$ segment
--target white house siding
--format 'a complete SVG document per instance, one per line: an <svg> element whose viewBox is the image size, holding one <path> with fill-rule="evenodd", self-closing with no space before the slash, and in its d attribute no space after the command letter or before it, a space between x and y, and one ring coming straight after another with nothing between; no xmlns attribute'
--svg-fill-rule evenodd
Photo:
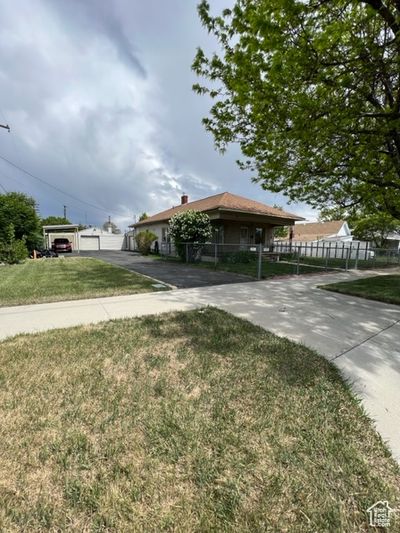
<svg viewBox="0 0 400 533"><path fill-rule="evenodd" d="M159 247L161 247L162 239L163 228L168 230L168 224L169 223L165 222L163 223L151 224L147 225L143 225L137 228L136 231L136 235L141 232L146 230L150 231L156 235ZM155 244L155 240L152 246L152 249L154 249ZM135 244L135 250L136 248L136 242Z"/></svg>

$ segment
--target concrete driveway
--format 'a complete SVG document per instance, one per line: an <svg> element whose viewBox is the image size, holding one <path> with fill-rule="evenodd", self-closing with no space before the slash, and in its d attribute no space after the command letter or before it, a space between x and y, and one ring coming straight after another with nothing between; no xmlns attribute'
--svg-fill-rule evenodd
<svg viewBox="0 0 400 533"><path fill-rule="evenodd" d="M377 429L389 445L396 459L400 462L400 307L324 291L317 287L321 284L375 275L377 271L320 274L229 285L225 285L107 298L5 308L0 308L0 339L19 333L41 331L54 328L93 323L116 318L131 317L168 311L187 310L212 305L234 314L277 334L302 343L314 349L338 366L360 397L366 410L375 421Z"/></svg>
<svg viewBox="0 0 400 533"><path fill-rule="evenodd" d="M129 270L143 274L178 288L190 288L229 284L236 283L251 282L255 279L243 275L227 272L196 268L178 262L170 261L163 261L142 256L138 253L126 251L95 251L91 252L85 251L79 254L84 257L93 257L125 268Z"/></svg>

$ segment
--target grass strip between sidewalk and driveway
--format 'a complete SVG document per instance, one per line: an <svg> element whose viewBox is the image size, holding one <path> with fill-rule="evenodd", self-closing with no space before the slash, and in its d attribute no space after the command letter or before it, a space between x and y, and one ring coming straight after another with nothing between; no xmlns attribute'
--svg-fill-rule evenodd
<svg viewBox="0 0 400 533"><path fill-rule="evenodd" d="M231 532L258 531L303 532L320 531L368 531L367 508L378 500L388 500L392 508L400 508L399 469L334 365L305 347L276 336L222 311L209 308L202 310L107 322L101 324L15 337L0 343L0 530L5 531L218 531Z"/></svg>
<svg viewBox="0 0 400 533"><path fill-rule="evenodd" d="M13 265L0 265L0 306L8 306L91 298L150 292L158 289L153 286L156 281L141 275L96 259L88 258L54 258L52 259L29 260L21 264Z"/></svg>
<svg viewBox="0 0 400 533"><path fill-rule="evenodd" d="M331 291L361 297L368 299L375 300L387 303L400 305L400 274L398 275L383 275L359 279L351 281L341 282L320 286L320 288Z"/></svg>

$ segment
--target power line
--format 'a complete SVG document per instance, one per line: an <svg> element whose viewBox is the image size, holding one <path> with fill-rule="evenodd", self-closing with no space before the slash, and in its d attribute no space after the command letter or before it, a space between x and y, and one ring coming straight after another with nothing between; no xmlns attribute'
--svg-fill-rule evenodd
<svg viewBox="0 0 400 533"><path fill-rule="evenodd" d="M12 181L17 183L19 186L18 190L25 191L26 191L27 187L27 184L20 181L14 176L10 176L2 171L0 173L0 178L4 178L4 179ZM80 216L85 216L87 220L87 212L83 210L85 208L81 207L77 207L77 205L71 202L70 201L69 206L72 210L72 211ZM4 189L4 186L1 187ZM28 193L31 194L31 192Z"/></svg>
<svg viewBox="0 0 400 533"><path fill-rule="evenodd" d="M48 182L42 178L33 174L30 172L14 163L3 156L0 155L0 158L11 166L42 183L64 195L69 197L79 202L92 208L103 212L108 214L111 213L117 216L125 217L126 216L100 207L83 200L67 192Z"/></svg>
<svg viewBox="0 0 400 533"><path fill-rule="evenodd" d="M7 191L4 186L0 183L0 186L7 195Z"/></svg>

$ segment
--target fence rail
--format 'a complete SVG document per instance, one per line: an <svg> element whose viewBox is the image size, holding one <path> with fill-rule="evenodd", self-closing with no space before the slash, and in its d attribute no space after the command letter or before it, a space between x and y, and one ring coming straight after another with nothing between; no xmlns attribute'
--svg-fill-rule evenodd
<svg viewBox="0 0 400 533"><path fill-rule="evenodd" d="M275 241L273 247L281 253L293 251L300 251L303 255L307 255L313 257L325 257L328 249L331 257L344 259L350 252L350 259L362 259L367 260L369 256L373 255L374 249L369 242L359 241L353 241L333 242L325 241L315 242L293 241Z"/></svg>
<svg viewBox="0 0 400 533"><path fill-rule="evenodd" d="M369 246L362 246L360 242L352 243L299 243L282 243L278 242L270 246L258 244L183 243L176 247L173 243L162 243L160 247L160 254L166 258L179 259L187 263L196 263L207 268L212 268L231 271L252 276L260 279L274 275L287 274L299 274L330 270L369 269L400 265L400 252L395 250L373 248Z"/></svg>

